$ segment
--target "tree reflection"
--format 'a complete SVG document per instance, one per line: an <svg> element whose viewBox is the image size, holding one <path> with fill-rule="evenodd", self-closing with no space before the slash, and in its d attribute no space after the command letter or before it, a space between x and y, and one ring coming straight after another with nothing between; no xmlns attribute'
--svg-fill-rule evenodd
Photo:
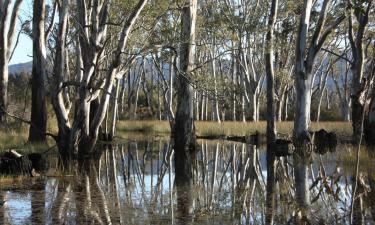
<svg viewBox="0 0 375 225"><path fill-rule="evenodd" d="M266 183L267 169L266 152L254 146L235 142L199 141L200 149L191 156L191 184L177 182L177 176L174 172L176 162L169 140L149 141L127 141L122 144L110 146L101 146L96 156L71 165L65 165L65 170L58 170L58 175L37 180L31 186L27 186L25 202L30 205L30 213L21 221L29 221L35 224L264 224L266 220ZM336 153L327 153L323 155L313 154L308 167L307 181L311 204L308 219L311 224L349 224L353 183L351 179L354 166L347 163L347 161L340 162ZM274 167L275 171L274 194L275 203L274 212L274 224L294 223L299 206L296 200L293 157L275 157ZM354 212L360 223L371 223L374 212L374 179L372 166L361 165L363 186L356 192L355 203L361 204L358 211ZM1 206L0 217L2 224L14 224L16 213L12 199L19 195L17 189L10 192L1 192L2 199L6 200L6 206Z"/></svg>

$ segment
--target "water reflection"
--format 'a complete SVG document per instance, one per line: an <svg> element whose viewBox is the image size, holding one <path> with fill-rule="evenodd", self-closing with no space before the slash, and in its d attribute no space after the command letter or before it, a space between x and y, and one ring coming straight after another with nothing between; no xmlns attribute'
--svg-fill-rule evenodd
<svg viewBox="0 0 375 225"><path fill-rule="evenodd" d="M103 146L102 152L95 157L65 167L63 171L58 168L59 163L52 163L49 170L56 169L55 173L46 177L27 181L8 190L3 188L0 194L1 199L6 202L0 209L0 224L189 224L264 224L266 207L266 181L267 177L266 152L251 145L231 142L199 140L200 148L192 157L193 171L192 187L179 186L175 181L174 168L174 153L168 140L156 141L127 141L115 146ZM354 160L349 156L353 150L342 145L337 153L313 154L309 168L308 181L311 204L308 220L312 224L350 224L351 199L353 194L353 173L355 169ZM293 156L277 158L275 162L275 224L291 224L298 208L295 197ZM361 162L361 182L357 190L355 212L358 223L371 224L375 215L374 194L371 190L375 187L373 162L375 158L369 158ZM57 157L51 160L57 161Z"/></svg>

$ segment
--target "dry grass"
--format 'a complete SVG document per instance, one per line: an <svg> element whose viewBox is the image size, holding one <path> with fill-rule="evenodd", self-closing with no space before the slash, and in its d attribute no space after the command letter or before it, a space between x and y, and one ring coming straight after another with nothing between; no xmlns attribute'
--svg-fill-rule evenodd
<svg viewBox="0 0 375 225"><path fill-rule="evenodd" d="M0 155L3 150L10 149L17 149L20 153L41 152L45 151L47 149L51 146L55 144L51 138L47 138L47 145L43 144L27 144L29 129L29 125L27 124L21 123L17 121L10 121L8 124L0 126ZM47 124L47 132L52 133L56 133L57 129L50 120Z"/></svg>
<svg viewBox="0 0 375 225"><path fill-rule="evenodd" d="M223 122L219 124L215 122L197 121L196 124L196 129L197 135L207 136L208 135L225 135L242 136L258 131L262 134L265 134L266 130L266 121L256 122L249 122L245 123L241 122ZM120 136L130 132L142 133L156 135L170 135L170 127L168 121L145 120L147 121L120 121L118 125L118 129ZM311 125L311 130L314 131L324 128L328 131L336 132L340 136L346 137L350 136L352 131L351 124L346 122L321 122L317 123L313 122ZM287 135L292 135L293 127L293 122L287 121L289 122L281 122L277 123L277 128L279 133Z"/></svg>
<svg viewBox="0 0 375 225"><path fill-rule="evenodd" d="M12 124L5 127L3 125L0 129L0 150L4 149L13 148L17 146L19 146L23 144L27 141L28 135L28 127L23 125L21 126Z"/></svg>
<svg viewBox="0 0 375 225"><path fill-rule="evenodd" d="M241 136L259 131L263 135L266 130L266 121L256 122L247 122L249 123L227 121L219 124L215 122L197 121L196 124L196 129L197 135L204 136L214 135ZM119 121L117 130L118 130L118 137L153 136L163 136L168 137L170 134L170 127L168 121L147 120L142 121ZM19 147L26 148L22 145L26 143L28 135L28 126L24 124L21 126L16 124L12 124L5 127L0 127L0 150ZM320 122L320 123L311 123L311 129L315 131L323 128L329 131L334 131L341 137L350 137L352 130L350 123L342 122ZM278 132L285 135L291 135L293 130L293 122L281 122L277 124ZM48 130L53 132L57 130L57 128L53 126L54 122L48 122ZM33 150L39 149L39 147L29 146ZM53 141L48 144L53 145Z"/></svg>

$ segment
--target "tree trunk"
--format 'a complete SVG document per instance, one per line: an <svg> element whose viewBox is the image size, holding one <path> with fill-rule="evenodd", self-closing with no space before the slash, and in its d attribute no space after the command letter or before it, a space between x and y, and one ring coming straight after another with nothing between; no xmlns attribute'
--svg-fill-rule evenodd
<svg viewBox="0 0 375 225"><path fill-rule="evenodd" d="M231 56L232 58L232 69L231 73L232 77L233 87L236 87L237 83L237 79L236 79L238 75L237 69L237 61L235 51L233 48L232 52ZM236 115L236 104L237 102L236 97L236 93L235 89L233 89L232 96L232 121L236 121L237 120ZM233 44L233 47L235 46L234 42Z"/></svg>
<svg viewBox="0 0 375 225"><path fill-rule="evenodd" d="M192 206L193 197L191 196L193 172L192 169L192 159L191 154L195 154L196 139L195 132L194 118L193 109L194 111L193 97L194 91L188 80L191 75L190 73L193 68L195 53L195 29L197 5L197 0L191 0L184 2L186 3L182 9L181 20L181 29L180 64L180 71L184 74L180 74L178 81L177 98L177 109L175 121L174 136L175 164L175 179L177 190L177 198L179 215L182 224L191 220Z"/></svg>
<svg viewBox="0 0 375 225"><path fill-rule="evenodd" d="M284 106L287 95L287 90L288 86L286 85L282 90L281 96L280 96L278 101L277 104L277 113L276 115L277 121L281 122L283 119Z"/></svg>
<svg viewBox="0 0 375 225"><path fill-rule="evenodd" d="M63 91L64 91L62 87L66 70L67 63L65 55L67 29L68 13L69 0L63 0L61 5L59 8L59 20L58 33L55 50L56 49L54 66L53 71L53 75L51 93L51 101L56 117L58 128L57 147L58 145L59 153L63 156L69 156L72 152L69 151L70 130L70 124L69 119L68 112L65 106ZM77 59L77 67L81 66L80 65L80 59Z"/></svg>
<svg viewBox="0 0 375 225"><path fill-rule="evenodd" d="M274 31L274 27L277 15L278 0L273 0L271 6L270 13L267 30L266 43L265 63L265 67L267 78L267 176L266 199L266 225L272 225L274 222L275 194L275 155L273 147L274 143L276 140L275 108L274 98L275 94L274 79L274 52L273 47Z"/></svg>
<svg viewBox="0 0 375 225"><path fill-rule="evenodd" d="M174 120L173 109L173 76L175 75L174 68L175 62L175 58L173 55L171 59L169 78L169 96L168 100L169 104L169 111L172 112L173 118Z"/></svg>
<svg viewBox="0 0 375 225"><path fill-rule="evenodd" d="M116 83L115 96L114 96L112 104L113 108L112 114L111 129L109 137L109 141L110 139L112 141L115 136L116 132L116 125L118 118L117 119L118 111L118 101L120 86L120 79L118 79Z"/></svg>
<svg viewBox="0 0 375 225"><path fill-rule="evenodd" d="M0 57L0 123L5 122L8 101L7 96L8 98L8 64L12 54L11 49L13 46L13 40L18 18L19 13L23 0L17 0L14 4L10 1L5 1L0 4ZM14 8L11 9L12 4Z"/></svg>
<svg viewBox="0 0 375 225"><path fill-rule="evenodd" d="M8 90L8 60L3 52L0 52L0 123L1 123L5 122L6 118L7 104L8 104L7 99L8 93L7 88ZM4 39L1 34L0 39L0 49L3 49L5 44L3 40L5 40Z"/></svg>
<svg viewBox="0 0 375 225"><path fill-rule="evenodd" d="M31 118L31 124L29 128L29 136L28 140L31 142L46 142L46 130L47 116L45 99L46 93L45 81L46 79L46 63L45 30L45 0L34 0L33 17L33 61L32 76L31 85L32 95Z"/></svg>
<svg viewBox="0 0 375 225"><path fill-rule="evenodd" d="M363 73L365 58L364 49L363 47L364 35L368 22L369 14L372 4L372 0L365 1L368 5L364 8L359 8L363 6L354 6L359 7L355 9L352 5L354 3L348 3L348 8L350 11L349 18L348 35L351 47L353 58L351 70L353 75L352 82L351 100L352 106L352 116L353 136L353 140L355 143L359 143L361 139L362 133L362 116L363 118L365 100L362 95L364 94L365 85L366 81L363 77ZM354 36L353 11L359 11L355 14L358 22L356 35ZM371 130L370 128L365 130Z"/></svg>
<svg viewBox="0 0 375 225"><path fill-rule="evenodd" d="M327 91L328 93L328 90L326 88L327 81L328 77L328 73L329 73L332 67L331 68L332 64L333 63L329 63L327 71L324 71L326 72L320 74L319 91L319 96L317 112L316 118L316 122L319 122L320 120L321 106L324 94Z"/></svg>
<svg viewBox="0 0 375 225"><path fill-rule="evenodd" d="M319 94L318 106L317 109L316 122L320 122L321 106L323 97L326 90L326 87L323 87L323 89Z"/></svg>
<svg viewBox="0 0 375 225"><path fill-rule="evenodd" d="M216 67L215 52L216 48L215 47L215 38L213 38L213 44L211 52L211 66L213 78L214 84L214 102L213 106L214 120L218 122L219 123L221 123L219 110L218 95L217 87L216 72Z"/></svg>

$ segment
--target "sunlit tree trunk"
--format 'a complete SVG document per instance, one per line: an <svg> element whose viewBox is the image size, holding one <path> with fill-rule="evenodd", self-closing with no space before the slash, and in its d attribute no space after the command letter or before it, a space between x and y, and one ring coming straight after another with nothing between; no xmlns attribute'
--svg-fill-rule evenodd
<svg viewBox="0 0 375 225"><path fill-rule="evenodd" d="M296 100L294 126L294 143L296 147L296 152L294 155L294 170L296 194L296 198L299 208L302 213L302 217L306 216L306 212L310 203L308 179L309 169L308 160L310 156L309 151L310 136L308 132L310 121L311 99L312 77L312 71L315 59L317 54L332 30L340 24L344 17L339 17L333 24L326 28L324 28L326 21L327 14L330 3L330 0L324 0L320 11L318 20L315 29L308 45L308 41L310 20L313 4L313 0L305 0L302 9L303 9L298 28L295 59L295 76Z"/></svg>
<svg viewBox="0 0 375 225"><path fill-rule="evenodd" d="M51 101L56 117L58 129L57 143L59 151L63 155L69 154L69 142L70 132L71 126L65 101L64 100L64 93L63 83L66 73L65 67L67 63L65 55L67 29L68 17L69 13L68 10L69 4L69 0L63 0L61 5L59 7L59 18L58 33L55 50L56 49L54 65L53 72L51 94ZM77 66L80 66L80 59L77 59ZM78 71L77 78L78 80L80 71Z"/></svg>

